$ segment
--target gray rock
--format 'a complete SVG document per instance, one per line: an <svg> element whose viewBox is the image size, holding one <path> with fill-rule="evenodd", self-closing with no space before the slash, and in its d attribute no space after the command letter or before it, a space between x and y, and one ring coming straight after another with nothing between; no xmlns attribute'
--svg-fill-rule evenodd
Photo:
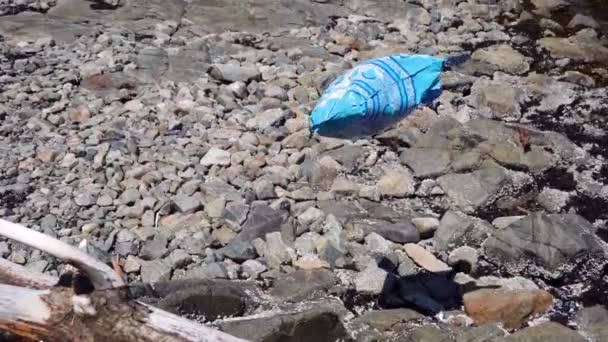
<svg viewBox="0 0 608 342"><path fill-rule="evenodd" d="M554 270L574 256L581 252L600 252L604 250L600 241L594 233L596 229L585 219L575 214L546 214L537 212L513 223L504 229L496 230L484 245L486 253L489 257L502 260L509 263L520 263L525 260L538 263L550 270Z"/></svg>
<svg viewBox="0 0 608 342"><path fill-rule="evenodd" d="M254 239L263 237L267 234L281 230L281 226L285 222L284 213L280 210L275 210L265 204L256 204L252 206L246 221L243 226L241 231L227 246L222 249L223 254L229 258L236 261L243 261L255 257L255 251L251 243Z"/></svg>
<svg viewBox="0 0 608 342"><path fill-rule="evenodd" d="M220 197L207 203L206 208L205 206L205 211L210 218L220 218L223 216L225 207L226 205L226 200L222 197Z"/></svg>
<svg viewBox="0 0 608 342"><path fill-rule="evenodd" d="M421 238L429 238L433 236L436 230L439 225L439 220L433 217L418 217L411 220L412 224L415 226L419 233Z"/></svg>
<svg viewBox="0 0 608 342"><path fill-rule="evenodd" d="M413 195L415 191L415 181L409 172L405 169L394 170L389 170L378 180L377 187L381 195L385 197L395 197L399 198L411 195Z"/></svg>
<svg viewBox="0 0 608 342"><path fill-rule="evenodd" d="M256 194L257 199L262 200L274 199L278 196L275 191L274 186L269 180L265 179L259 179L254 183L253 187Z"/></svg>
<svg viewBox="0 0 608 342"><path fill-rule="evenodd" d="M477 268L478 259L479 257L477 249L467 246L462 246L451 251L448 258L448 265L454 267L455 269L458 265L458 269L466 271L468 273L474 273Z"/></svg>
<svg viewBox="0 0 608 342"><path fill-rule="evenodd" d="M74 199L74 203L75 203L79 206L86 207L95 204L96 200L93 195L89 192L85 192L77 195Z"/></svg>
<svg viewBox="0 0 608 342"><path fill-rule="evenodd" d="M416 242L420 241L420 236L419 232L413 224L406 219L394 223L378 219L366 219L368 220L355 221L352 223L353 229L361 229L365 234L376 233L384 238L396 243L402 243Z"/></svg>
<svg viewBox="0 0 608 342"><path fill-rule="evenodd" d="M337 177L334 181L331 187L331 191L337 194L346 195L354 195L358 194L359 190L359 185L352 181L342 177Z"/></svg>
<svg viewBox="0 0 608 342"><path fill-rule="evenodd" d="M258 69L253 66L240 66L233 64L215 64L210 68L209 72L212 77L221 81L228 83L239 82L248 82L252 80L259 80L261 75Z"/></svg>
<svg viewBox="0 0 608 342"><path fill-rule="evenodd" d="M161 234L156 234L153 239L145 242L140 252L139 257L144 260L153 260L158 259L164 257L168 253L167 246L168 240Z"/></svg>
<svg viewBox="0 0 608 342"><path fill-rule="evenodd" d="M249 211L249 207L247 204L241 203L232 202L227 204L225 208L223 213L223 217L228 221L233 222L237 227L244 223L247 218Z"/></svg>
<svg viewBox="0 0 608 342"><path fill-rule="evenodd" d="M246 260L242 265L243 275L247 277L247 278L256 279L260 276L259 275L267 270L267 267L258 261L256 260Z"/></svg>
<svg viewBox="0 0 608 342"><path fill-rule="evenodd" d="M436 249L440 251L450 251L463 245L468 245L478 249L494 229L489 223L483 220L453 211L449 211L444 214L436 231L434 237Z"/></svg>
<svg viewBox="0 0 608 342"><path fill-rule="evenodd" d="M449 174L438 178L437 180L442 189L444 190L452 203L458 208L466 212L470 212L485 204L490 200L497 195L497 194L509 179L507 173L502 168L490 166L470 173L460 174Z"/></svg>
<svg viewBox="0 0 608 342"><path fill-rule="evenodd" d="M123 266L125 272L128 273L135 273L140 271L142 264L142 260L138 258L131 255L128 255L126 259Z"/></svg>
<svg viewBox="0 0 608 342"><path fill-rule="evenodd" d="M265 131L273 127L277 127L279 125L284 122L287 117L287 113L285 110L278 108L270 109L257 114L251 121L247 123L248 128L254 128L260 131Z"/></svg>
<svg viewBox="0 0 608 342"><path fill-rule="evenodd" d="M337 161L347 173L351 173L357 168L359 160L364 156L364 150L362 146L354 145L347 145L330 151L325 153L324 152L324 156L328 156Z"/></svg>
<svg viewBox="0 0 608 342"><path fill-rule="evenodd" d="M313 223L322 221L325 217L325 213L321 210L317 208L311 207L310 207L298 216L298 220L301 224L305 226L313 224Z"/></svg>
<svg viewBox="0 0 608 342"><path fill-rule="evenodd" d="M266 234L266 239L264 247L264 251L263 255L267 262L270 267L275 269L279 269L281 265L291 262L294 257L295 259L295 252L284 243L280 232L274 232L272 233Z"/></svg>
<svg viewBox="0 0 608 342"><path fill-rule="evenodd" d="M334 178L335 179L342 167L339 163L329 156L325 156L314 162L313 161L311 170L309 174L309 181L312 185L321 187L326 190L330 188L333 183Z"/></svg>
<svg viewBox="0 0 608 342"><path fill-rule="evenodd" d="M326 270L298 270L290 274L281 275L274 283L270 293L275 298L282 302L286 301L291 302L301 302L311 299L328 290L338 283L338 277L330 271Z"/></svg>
<svg viewBox="0 0 608 342"><path fill-rule="evenodd" d="M597 306L588 307L581 309L577 314L575 321L579 330L583 334L593 341L605 341L608 337L608 310L600 305L595 305Z"/></svg>
<svg viewBox="0 0 608 342"><path fill-rule="evenodd" d="M576 332L556 322L544 322L544 323L523 329L501 340L505 342L527 342L556 340L567 342L583 342L588 340Z"/></svg>
<svg viewBox="0 0 608 342"><path fill-rule="evenodd" d="M550 17L556 12L568 8L571 4L566 0L532 0L531 3L536 7L535 11L536 13L545 17Z"/></svg>
<svg viewBox="0 0 608 342"><path fill-rule="evenodd" d="M600 25L598 23L594 18L578 13L574 15L574 16L571 20L568 25L568 28L572 29L591 28L596 29L600 29Z"/></svg>
<svg viewBox="0 0 608 342"><path fill-rule="evenodd" d="M405 308L401 309L375 310L367 312L353 320L353 324L365 324L381 331L392 331L396 325L406 323L418 321L424 318L423 315L413 310Z"/></svg>
<svg viewBox="0 0 608 342"><path fill-rule="evenodd" d="M228 273L226 267L221 263L204 264L200 266L187 270L187 278L204 279L228 279Z"/></svg>
<svg viewBox="0 0 608 342"><path fill-rule="evenodd" d="M469 104L480 111L485 117L492 118L501 118L518 119L521 115L521 105L526 98L526 94L520 87L505 82L495 81L490 81L483 79L478 79L471 89L471 94Z"/></svg>
<svg viewBox="0 0 608 342"><path fill-rule="evenodd" d="M135 202L139 200L141 197L140 193L137 189L133 188L129 188L124 191L120 196L120 200L122 204L129 205L135 204Z"/></svg>
<svg viewBox="0 0 608 342"><path fill-rule="evenodd" d="M151 284L162 281L169 281L171 276L172 270L165 260L154 260L152 261L142 261L141 270L141 276L142 282L146 283Z"/></svg>
<svg viewBox="0 0 608 342"><path fill-rule="evenodd" d="M206 166L211 166L215 165L224 166L229 166L231 162L231 153L216 147L212 147L205 155L201 160L199 164Z"/></svg>
<svg viewBox="0 0 608 342"><path fill-rule="evenodd" d="M478 50L471 55L472 59L480 62L490 64L494 70L502 71L516 75L522 75L529 71L530 67L526 59L526 57L506 44L501 44Z"/></svg>
<svg viewBox="0 0 608 342"><path fill-rule="evenodd" d="M357 292L367 294L371 294L378 295L383 291L388 274L386 271L374 265L371 265L363 271L358 274L354 282Z"/></svg>
<svg viewBox="0 0 608 342"><path fill-rule="evenodd" d="M400 157L402 162L411 168L414 172L414 176L421 178L436 177L442 175L448 171L450 160L450 154L449 150L441 148L423 147L418 148L412 148L403 151Z"/></svg>
<svg viewBox="0 0 608 342"><path fill-rule="evenodd" d="M194 195L195 196L191 196L180 194L173 199L173 203L175 204L179 211L185 214L193 213L201 209L202 209L202 204L198 196Z"/></svg>
<svg viewBox="0 0 608 342"><path fill-rule="evenodd" d="M344 306L336 300L330 299L325 299L321 301L313 301L280 307L278 313L270 316L255 316L223 321L219 325L221 330L231 335L253 341L277 341L282 339L296 341L313 340L323 342L337 341L345 337L346 332L341 320L344 313Z"/></svg>
<svg viewBox="0 0 608 342"><path fill-rule="evenodd" d="M186 266L192 262L193 260L191 255L182 249L176 249L171 252L166 260L170 263L171 268L176 269L182 268Z"/></svg>

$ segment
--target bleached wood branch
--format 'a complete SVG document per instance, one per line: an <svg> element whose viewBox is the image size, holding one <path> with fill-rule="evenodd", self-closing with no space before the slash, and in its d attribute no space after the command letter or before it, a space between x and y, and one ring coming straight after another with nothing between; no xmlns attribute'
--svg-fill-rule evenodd
<svg viewBox="0 0 608 342"><path fill-rule="evenodd" d="M45 289L53 286L58 283L58 278L34 272L22 266L13 263L7 260L0 258L0 283L36 289Z"/></svg>
<svg viewBox="0 0 608 342"><path fill-rule="evenodd" d="M77 268L86 274L92 282L96 289L100 290L126 286L121 277L110 267L102 262L95 259L89 255L70 245L44 234L5 220L0 219L0 235L4 236L49 254L70 264Z"/></svg>
<svg viewBox="0 0 608 342"><path fill-rule="evenodd" d="M35 341L62 342L92 342L101 341L134 342L248 342L219 331L203 326L172 314L139 302L123 303L120 299L119 289L97 292L88 297L96 311L94 316L78 314L73 308L76 300L81 300L82 296L75 296L70 288L57 287L49 290L35 290L7 285L0 285L0 330L9 331L13 334Z"/></svg>
<svg viewBox="0 0 608 342"><path fill-rule="evenodd" d="M63 342L86 342L105 341L130 342L248 342L241 339L140 302L128 298L128 289L118 273L108 266L79 250L56 239L11 222L0 220L0 235L10 238L48 253L71 264L93 282L95 289L90 293L75 292L75 288L56 286L58 279L48 276L38 274L0 258L0 281L13 285L0 284L0 330L32 341Z"/></svg>

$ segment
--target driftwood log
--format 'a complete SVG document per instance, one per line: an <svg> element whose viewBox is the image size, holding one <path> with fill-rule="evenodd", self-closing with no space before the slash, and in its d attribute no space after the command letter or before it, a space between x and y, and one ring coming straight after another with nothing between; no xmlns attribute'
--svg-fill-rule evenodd
<svg viewBox="0 0 608 342"><path fill-rule="evenodd" d="M165 342L203 341L208 342L244 342L246 341L129 298L128 288L120 274L110 267L78 249L44 234L4 220L0 220L0 235L40 250L60 259L73 267L74 272L64 273L59 279L45 275L39 274L0 258L0 331L7 333L27 341L62 341Z"/></svg>

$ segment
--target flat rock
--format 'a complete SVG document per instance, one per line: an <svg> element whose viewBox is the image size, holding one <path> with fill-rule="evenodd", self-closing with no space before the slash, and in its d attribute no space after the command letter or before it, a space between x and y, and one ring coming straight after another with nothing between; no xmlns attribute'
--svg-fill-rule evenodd
<svg viewBox="0 0 608 342"><path fill-rule="evenodd" d="M299 302L307 300L328 290L338 282L337 276L328 270L299 270L287 275L281 275L274 283L273 287L270 291L271 295L280 301Z"/></svg>
<svg viewBox="0 0 608 342"><path fill-rule="evenodd" d="M450 163L450 151L442 148L424 147L415 147L403 151L400 156L401 162L409 167L414 171L414 175L419 178L423 178L436 177L442 175L448 171Z"/></svg>
<svg viewBox="0 0 608 342"><path fill-rule="evenodd" d="M577 342L584 342L588 340L576 332L556 322L546 322L534 326L523 329L499 341L502 342L539 342L544 341Z"/></svg>
<svg viewBox="0 0 608 342"><path fill-rule="evenodd" d="M294 305L281 306L278 312L268 315L258 315L250 317L235 318L219 322L219 329L231 335L252 341L277 341L281 340L298 341L304 341L309 340L323 342L332 342L344 338L346 332L340 318L344 315L344 306L336 300L327 299L319 302L311 301Z"/></svg>
<svg viewBox="0 0 608 342"><path fill-rule="evenodd" d="M514 222L505 228L496 230L485 243L485 250L487 255L510 263L518 263L524 260L536 262L550 270L555 269L579 253L584 252L600 252L604 250L598 238L594 233L595 229L590 223L580 216L573 214L547 214L540 212L535 212L524 218Z"/></svg>
<svg viewBox="0 0 608 342"><path fill-rule="evenodd" d="M402 220L398 222L390 222L376 219L356 221L352 223L354 229L361 229L365 234L376 233L386 239L396 243L403 243L418 242L420 239L420 234L414 225L407 220Z"/></svg>
<svg viewBox="0 0 608 342"><path fill-rule="evenodd" d="M471 57L474 60L485 63L490 64L494 70L502 71L516 75L522 75L529 71L530 67L525 56L520 53L507 44L501 44L478 50L473 53Z"/></svg>
<svg viewBox="0 0 608 342"><path fill-rule="evenodd" d="M470 173L458 174L449 174L438 178L437 180L442 189L444 190L452 203L458 208L466 212L470 212L483 205L493 198L508 180L508 176L505 170L499 167L487 167Z"/></svg>
<svg viewBox="0 0 608 342"><path fill-rule="evenodd" d="M447 272L452 269L447 265L438 259L431 253L422 247L416 244L409 243L404 245L404 248L409 257L417 264L421 267L431 272L439 273L440 272Z"/></svg>
<svg viewBox="0 0 608 342"><path fill-rule="evenodd" d="M395 325L419 320L425 317L421 314L411 309L390 309L386 310L377 310L369 311L356 318L353 323L363 323L381 331L387 331L392 330Z"/></svg>
<svg viewBox="0 0 608 342"><path fill-rule="evenodd" d="M508 329L520 328L527 320L537 315L545 313L552 306L553 298L551 294L543 290L516 290L494 289L482 289L466 293L463 297L465 312L479 324L494 323L502 323Z"/></svg>
<svg viewBox="0 0 608 342"><path fill-rule="evenodd" d="M359 293L372 294L378 295L383 291L388 274L386 271L374 265L371 265L363 271L358 274L354 282L355 288Z"/></svg>
<svg viewBox="0 0 608 342"><path fill-rule="evenodd" d="M199 164L206 166L211 166L215 165L224 166L229 166L231 162L231 153L216 147L212 147L205 155L201 160Z"/></svg>

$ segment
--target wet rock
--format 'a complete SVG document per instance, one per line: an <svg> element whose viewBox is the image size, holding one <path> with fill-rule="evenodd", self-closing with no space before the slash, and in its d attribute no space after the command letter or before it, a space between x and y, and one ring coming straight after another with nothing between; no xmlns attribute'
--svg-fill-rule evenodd
<svg viewBox="0 0 608 342"><path fill-rule="evenodd" d="M422 247L415 244L409 243L404 245L404 248L409 257L417 264L421 267L431 272L446 272L452 269L447 265L438 259L432 254Z"/></svg>
<svg viewBox="0 0 608 342"><path fill-rule="evenodd" d="M525 56L506 44L502 44L478 50L473 53L471 57L474 60L491 65L493 71L502 71L516 75L522 75L529 71L530 67Z"/></svg>
<svg viewBox="0 0 608 342"><path fill-rule="evenodd" d="M518 263L526 260L539 263L539 265L551 270L566 262L571 258L581 252L602 252L601 243L594 234L595 229L583 218L574 214L548 214L536 212L520 220L514 222L505 228L495 231L485 243L485 250L487 255L510 263Z"/></svg>
<svg viewBox="0 0 608 342"><path fill-rule="evenodd" d="M558 323L552 322L546 322L535 326L526 328L515 333L503 339L504 342L521 342L538 341L557 340L567 342L582 342L587 341L585 338L576 332Z"/></svg>
<svg viewBox="0 0 608 342"><path fill-rule="evenodd" d="M414 194L415 190L414 186L415 182L413 178L406 169L400 169L398 170L388 170L379 180L377 184L378 190L383 197L396 197L398 198L408 196Z"/></svg>
<svg viewBox="0 0 608 342"><path fill-rule="evenodd" d="M553 298L551 294L542 290L516 290L494 289L482 289L467 293L463 297L463 299L466 313L475 320L477 324L495 323L502 323L506 328L510 329L519 328L529 319L537 315L543 314L552 306Z"/></svg>

